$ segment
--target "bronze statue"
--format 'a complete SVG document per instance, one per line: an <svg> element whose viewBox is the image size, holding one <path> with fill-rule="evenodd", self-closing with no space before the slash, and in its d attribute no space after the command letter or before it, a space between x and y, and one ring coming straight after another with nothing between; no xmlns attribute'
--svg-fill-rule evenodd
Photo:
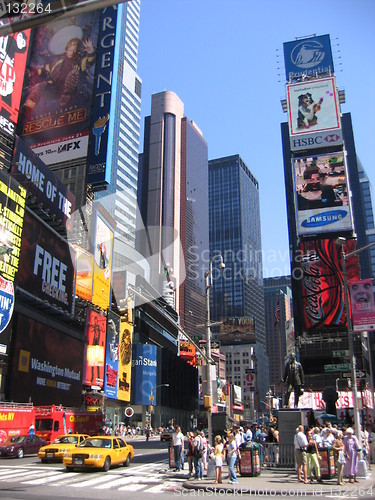
<svg viewBox="0 0 375 500"><path fill-rule="evenodd" d="M286 365L282 382L287 382L287 386L284 398L284 407L288 407L289 400L292 390L294 390L294 407L297 408L298 407L299 397L303 394L304 380L304 374L303 369L301 363L296 361L296 355L292 352Z"/></svg>

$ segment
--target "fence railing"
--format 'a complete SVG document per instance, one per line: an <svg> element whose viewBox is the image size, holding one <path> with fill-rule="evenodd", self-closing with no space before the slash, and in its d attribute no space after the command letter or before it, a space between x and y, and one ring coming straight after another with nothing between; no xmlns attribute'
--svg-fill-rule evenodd
<svg viewBox="0 0 375 500"><path fill-rule="evenodd" d="M268 467L291 468L295 468L295 453L293 444L287 444L265 443L261 451L261 456L262 466Z"/></svg>

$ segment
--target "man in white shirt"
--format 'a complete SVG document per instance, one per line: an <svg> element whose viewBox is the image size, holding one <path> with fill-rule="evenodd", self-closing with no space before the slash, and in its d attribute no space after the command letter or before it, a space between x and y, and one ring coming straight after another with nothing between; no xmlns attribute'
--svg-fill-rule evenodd
<svg viewBox="0 0 375 500"><path fill-rule="evenodd" d="M172 442L174 450L174 455L176 470L177 472L181 470L183 467L182 457L184 450L184 436L181 430L180 426L176 426L176 431L172 436Z"/></svg>
<svg viewBox="0 0 375 500"><path fill-rule="evenodd" d="M308 442L306 435L305 435L303 426L299 425L296 430L296 433L294 438L295 456L296 461L297 465L297 471L298 481L306 484L309 482L307 478L307 454L306 449ZM301 473L303 472L304 479L302 480Z"/></svg>

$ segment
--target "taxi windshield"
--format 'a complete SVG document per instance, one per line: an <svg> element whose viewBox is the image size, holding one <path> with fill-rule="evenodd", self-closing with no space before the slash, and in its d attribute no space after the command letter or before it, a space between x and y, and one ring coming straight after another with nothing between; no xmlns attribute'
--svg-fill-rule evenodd
<svg viewBox="0 0 375 500"><path fill-rule="evenodd" d="M109 439L91 438L89 438L85 440L78 446L81 448L93 447L100 448L112 448L111 440Z"/></svg>

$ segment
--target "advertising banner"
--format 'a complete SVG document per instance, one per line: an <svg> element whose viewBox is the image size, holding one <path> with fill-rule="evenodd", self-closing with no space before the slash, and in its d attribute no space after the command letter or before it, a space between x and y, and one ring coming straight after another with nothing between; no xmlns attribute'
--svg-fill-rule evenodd
<svg viewBox="0 0 375 500"><path fill-rule="evenodd" d="M351 281L349 284L350 290L351 306L353 330L357 332L364 331L370 331L375 330L375 305L373 287L373 282L372 278L358 281Z"/></svg>
<svg viewBox="0 0 375 500"><path fill-rule="evenodd" d="M296 218L298 235L312 235L331 232L349 231L354 229L348 193L348 183L343 152L336 152L323 155L295 158L292 162L294 177L297 216Z"/></svg>
<svg viewBox="0 0 375 500"><path fill-rule="evenodd" d="M67 406L82 406L82 393L81 374L84 344L80 341L69 336L48 326L21 315L17 315L17 325L15 335L14 353L10 376L10 399L16 401L31 401L35 404L44 405L55 403Z"/></svg>
<svg viewBox="0 0 375 500"><path fill-rule="evenodd" d="M91 301L92 296L93 284L93 274L94 258L93 254L80 247L77 245L73 245L75 252L75 274L76 278L75 283L75 296L76 296L84 300Z"/></svg>
<svg viewBox="0 0 375 500"><path fill-rule="evenodd" d="M93 310L87 310L85 334L87 344L86 347L84 361L84 369L83 384L98 389L103 388L104 380L105 347L106 343L106 317Z"/></svg>
<svg viewBox="0 0 375 500"><path fill-rule="evenodd" d="M112 149L107 147L112 141L117 103L117 88L119 72L114 69L114 63L120 58L119 49L121 30L118 20L121 16L123 6L119 4L105 9L102 13L98 44L98 60L95 77L95 87L91 120L89 150L88 154L87 183L99 190L104 188L110 182L112 163Z"/></svg>
<svg viewBox="0 0 375 500"><path fill-rule="evenodd" d="M329 35L321 35L283 43L286 78L287 81L293 81L300 78L334 73L334 69L330 39Z"/></svg>
<svg viewBox="0 0 375 500"><path fill-rule="evenodd" d="M342 129L338 130L332 131L331 130L319 132L320 133L306 133L302 135L298 135L290 136L290 143L291 151L295 151L315 149L324 148L335 146L339 146L343 144L343 140Z"/></svg>
<svg viewBox="0 0 375 500"><path fill-rule="evenodd" d="M135 396L135 404L146 405L151 405L151 398L153 397L152 404L157 405L156 392L157 360L157 349L155 345L136 344L133 351L132 372L134 378Z"/></svg>
<svg viewBox="0 0 375 500"><path fill-rule="evenodd" d="M12 168L11 172L20 184L24 186L30 194L36 198L38 204L41 203L46 211L48 210L51 216L55 215L57 221L61 221L67 227L67 222L71 217L75 209L75 197L72 193L19 137L16 137Z"/></svg>
<svg viewBox="0 0 375 500"><path fill-rule="evenodd" d="M321 79L295 84L287 85L287 95L288 117L290 136L302 135L308 133L320 133L324 131L335 131L341 129L339 103L336 86L335 77Z"/></svg>
<svg viewBox="0 0 375 500"><path fill-rule="evenodd" d="M226 342L230 343L239 341L251 343L255 342L255 325L253 317L228 317L219 319L221 323L220 330L218 340L224 343Z"/></svg>
<svg viewBox="0 0 375 500"><path fill-rule="evenodd" d="M9 136L14 137L18 118L20 102L29 45L30 33L31 29L3 36L0 36L0 130ZM18 16L12 20L22 19L20 17L28 17L27 12L22 16ZM0 20L0 26L5 23Z"/></svg>
<svg viewBox="0 0 375 500"><path fill-rule="evenodd" d="M320 240L302 242L299 247L300 273L302 292L302 308L305 330L310 331L329 327L346 326L346 314L344 294L344 283L341 254L341 248L336 245L335 240L324 239ZM346 259L346 265L348 280L359 279L359 271L358 256L354 255ZM348 240L344 247L345 254L355 251L355 240ZM295 269L293 274L297 274Z"/></svg>
<svg viewBox="0 0 375 500"><path fill-rule="evenodd" d="M20 259L23 263L19 270L18 279L18 286L35 296L49 303L54 307L58 307L71 314L73 309L74 268L69 243L51 230L48 226L28 212L25 212Z"/></svg>
<svg viewBox="0 0 375 500"><path fill-rule="evenodd" d="M126 320L125 317L121 317L119 345L118 390L118 399L123 401L130 402L131 380L132 354L133 336L133 325Z"/></svg>
<svg viewBox="0 0 375 500"><path fill-rule="evenodd" d="M94 225L91 233L93 236L93 245L92 252L94 256L94 277L93 284L92 303L105 310L110 306L111 296L111 288L112 268L113 256L114 234L114 229L100 210L101 206L97 204L97 210L94 212L92 217Z"/></svg>
<svg viewBox="0 0 375 500"><path fill-rule="evenodd" d="M74 17L49 23L35 29L32 47L28 63L22 95L20 115L17 132L31 149L35 152L44 163L48 165L86 157L88 149L88 139L95 68L97 58L96 49L98 34L100 12L94 11L76 15Z"/></svg>
<svg viewBox="0 0 375 500"><path fill-rule="evenodd" d="M117 399L118 378L119 362L119 341L121 324L120 326L120 316L116 314L112 311L108 309L107 322L106 353L105 364L104 392L107 398Z"/></svg>

